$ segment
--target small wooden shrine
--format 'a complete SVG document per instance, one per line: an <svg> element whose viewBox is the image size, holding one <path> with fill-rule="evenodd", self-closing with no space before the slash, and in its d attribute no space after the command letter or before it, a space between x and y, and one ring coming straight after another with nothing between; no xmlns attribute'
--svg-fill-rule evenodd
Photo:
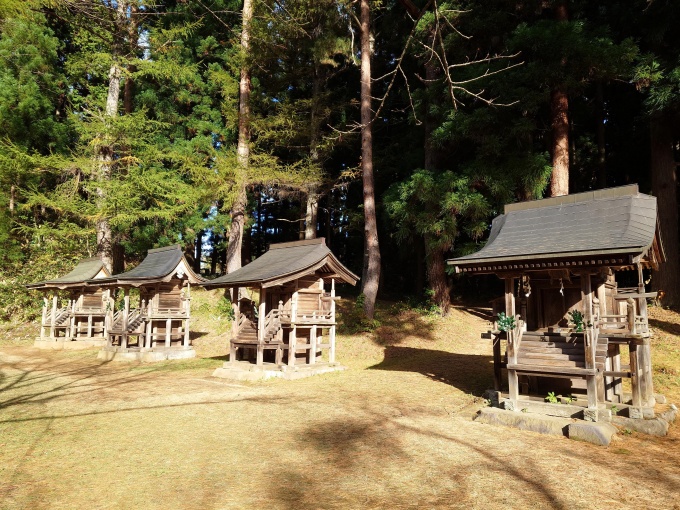
<svg viewBox="0 0 680 510"><path fill-rule="evenodd" d="M108 318L107 343L99 354L100 359L110 360L114 359L152 361L195 357L195 352L190 343L190 285L207 281L192 271L179 245L149 250L147 257L134 269L102 279L88 281L88 286L123 289L123 308L115 311L111 305ZM131 303L131 289L138 289L137 303Z"/></svg>
<svg viewBox="0 0 680 510"><path fill-rule="evenodd" d="M87 286L86 281L106 278L111 275L99 258L89 258L81 260L71 272L57 279L34 283L25 286L29 289L43 291L43 305L40 332L40 337L35 340L35 347L48 349L81 348L104 345L106 338L106 308L110 294L100 288ZM60 303L60 292L67 295Z"/></svg>
<svg viewBox="0 0 680 510"><path fill-rule="evenodd" d="M505 281L505 296L496 301L495 313L501 311L514 320L504 321L504 332L496 326L486 337L493 339L495 389L502 390L502 369L507 371L507 394L502 394L500 405L512 410L526 409L532 401L542 401L550 391L584 407L583 418L593 421L624 409L630 418L654 415L655 396L653 391L650 337L647 316L647 299L656 295L645 292L644 269L656 269L665 258L657 226L656 198L638 192L637 184L591 192L507 205L504 214L494 219L488 242L479 252L447 261L460 273L494 274ZM625 378L630 380L632 393L624 392L622 382ZM507 350L502 359L502 342ZM625 287L618 282L634 282Z"/></svg>
<svg viewBox="0 0 680 510"><path fill-rule="evenodd" d="M279 377L288 372L304 372L310 374L339 368L335 361L336 312L336 281L355 285L359 278L344 267L327 247L323 238L270 245L269 250L256 260L234 272L203 284L207 288L230 288L236 298L233 305L235 317L231 333L229 362L213 375L231 377L238 371L261 372L253 377ZM244 294L248 291L258 295L258 305Z"/></svg>

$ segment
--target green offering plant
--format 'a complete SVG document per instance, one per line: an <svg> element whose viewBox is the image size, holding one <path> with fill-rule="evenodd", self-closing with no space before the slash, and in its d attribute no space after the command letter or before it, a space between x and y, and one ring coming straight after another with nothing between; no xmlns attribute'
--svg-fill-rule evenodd
<svg viewBox="0 0 680 510"><path fill-rule="evenodd" d="M511 316L507 316L503 311L498 314L498 319L497 324L500 331L507 332L515 329L516 324L515 323L515 317Z"/></svg>
<svg viewBox="0 0 680 510"><path fill-rule="evenodd" d="M582 312L578 310L572 310L568 312L571 321L574 325L576 332L584 332L584 318Z"/></svg>
<svg viewBox="0 0 680 510"><path fill-rule="evenodd" d="M549 402L550 403L556 404L559 402L558 397L559 396L556 396L554 392L549 392L547 396L545 397L545 401Z"/></svg>

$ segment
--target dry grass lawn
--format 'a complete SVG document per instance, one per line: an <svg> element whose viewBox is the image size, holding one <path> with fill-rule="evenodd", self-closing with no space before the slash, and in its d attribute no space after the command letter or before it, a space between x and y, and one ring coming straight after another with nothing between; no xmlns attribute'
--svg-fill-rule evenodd
<svg viewBox="0 0 680 510"><path fill-rule="evenodd" d="M31 348L35 328L25 326L6 327L0 333L0 507L4 509L139 508L187 509L458 508L680 508L680 436L677 424L666 439L624 434L607 449L570 440L474 423L470 418L483 403L479 396L492 381L490 344L478 338L487 325L474 311L460 308L444 319L423 317L409 310L381 309L382 326L372 334L339 336L338 356L349 370L292 382L235 383L210 377L211 371L222 363L227 337L206 333L227 325L207 303L208 294L196 293L196 308L201 308L194 341L199 359L150 365L98 362L95 352L46 352ZM680 404L680 314L653 309L657 390Z"/></svg>

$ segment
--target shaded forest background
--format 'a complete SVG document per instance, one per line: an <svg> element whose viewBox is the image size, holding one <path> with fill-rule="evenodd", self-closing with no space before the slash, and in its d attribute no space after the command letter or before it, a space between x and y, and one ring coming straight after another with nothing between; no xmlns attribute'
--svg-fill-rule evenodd
<svg viewBox="0 0 680 510"><path fill-rule="evenodd" d="M495 281L447 276L444 259L481 248L493 217L509 202L633 183L659 198L660 221L668 262L651 280L652 287L665 290L665 305L680 303L676 161L680 99L680 9L670 0L592 2L564 1L304 0L163 0L0 0L0 320L31 317L38 302L19 285L65 273L83 256L100 256L118 273L140 262L151 248L179 242L196 270L207 276L222 274L261 255L273 243L320 236L353 272L367 276L366 165L372 163L380 257L380 295L424 299L445 311L452 297L477 297L493 292ZM371 101L362 103L362 42L370 51ZM366 152L366 126L372 130L372 152Z"/></svg>

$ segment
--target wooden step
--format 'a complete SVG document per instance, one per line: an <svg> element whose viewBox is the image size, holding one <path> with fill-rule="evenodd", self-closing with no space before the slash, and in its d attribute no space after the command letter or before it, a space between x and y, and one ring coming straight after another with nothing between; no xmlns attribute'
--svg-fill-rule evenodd
<svg viewBox="0 0 680 510"><path fill-rule="evenodd" d="M521 358L534 359L561 360L568 361L574 361L578 362L585 361L585 356L583 353L577 354L573 354L549 353L529 352L525 352L521 351L517 356Z"/></svg>
<svg viewBox="0 0 680 510"><path fill-rule="evenodd" d="M560 349L559 347L528 346L523 344L522 343L519 347L520 352L554 352L568 354L584 354L583 346L571 347L565 347Z"/></svg>
<svg viewBox="0 0 680 510"><path fill-rule="evenodd" d="M534 365L523 363L519 363L515 364L508 364L507 368L511 370L515 370L519 372L526 372L538 375L539 373L548 374L558 374L583 376L596 375L596 369L589 369L581 367L565 367L545 365Z"/></svg>
<svg viewBox="0 0 680 510"><path fill-rule="evenodd" d="M583 349L584 347L583 343L579 343L560 341L545 341L547 342L540 341L528 340L522 339L520 346L539 347L546 347L569 348L578 348Z"/></svg>
<svg viewBox="0 0 680 510"><path fill-rule="evenodd" d="M566 367L585 368L585 361L578 361L554 359L546 359L538 358L540 359L520 357L518 359L518 364L535 365L540 365L562 367Z"/></svg>

